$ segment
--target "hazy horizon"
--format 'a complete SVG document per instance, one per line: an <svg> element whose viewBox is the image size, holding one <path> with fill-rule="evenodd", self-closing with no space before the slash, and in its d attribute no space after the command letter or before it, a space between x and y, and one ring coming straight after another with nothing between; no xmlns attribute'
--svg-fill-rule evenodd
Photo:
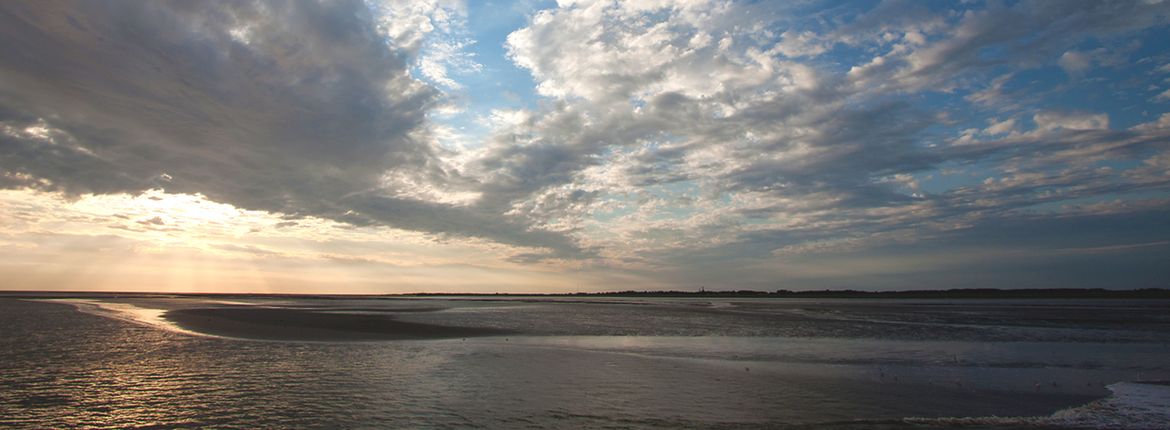
<svg viewBox="0 0 1170 430"><path fill-rule="evenodd" d="M0 290L393 294L418 292L545 293L633 290L902 290L968 288L1166 288L1170 277L1170 51L1170 1L917 2L551 1L464 2L459 0L205 3L201 2L55 1L0 2L0 279Z"/></svg>

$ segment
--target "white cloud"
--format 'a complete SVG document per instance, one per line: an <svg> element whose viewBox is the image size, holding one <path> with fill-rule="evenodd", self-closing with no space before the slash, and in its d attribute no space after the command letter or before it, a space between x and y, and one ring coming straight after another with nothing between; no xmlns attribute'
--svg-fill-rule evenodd
<svg viewBox="0 0 1170 430"><path fill-rule="evenodd" d="M1033 120L1036 125L1038 130L1049 131L1061 129L1068 130L1101 130L1109 128L1109 118L1107 114L1095 114L1079 112L1063 112L1047 111L1038 113L1033 116Z"/></svg>
<svg viewBox="0 0 1170 430"><path fill-rule="evenodd" d="M991 135L998 135L1007 134L1015 131L1016 122L1014 118L1007 118L1009 119L994 122L985 129L984 132Z"/></svg>
<svg viewBox="0 0 1170 430"><path fill-rule="evenodd" d="M1163 113L1156 120L1134 126L1133 130L1144 132L1156 132L1163 129L1170 129L1170 113Z"/></svg>
<svg viewBox="0 0 1170 430"><path fill-rule="evenodd" d="M781 34L781 41L773 49L773 51L782 55L789 57L795 57L814 56L819 55L827 51L829 47L815 32L808 31L797 33L788 31Z"/></svg>
<svg viewBox="0 0 1170 430"><path fill-rule="evenodd" d="M1170 89L1166 89L1168 90L1164 91L1156 96L1154 98L1155 101L1162 102L1170 101Z"/></svg>
<svg viewBox="0 0 1170 430"><path fill-rule="evenodd" d="M459 89L463 86L453 79L450 75L482 72L482 65L475 61L474 55L466 49L477 41L468 36L467 25L467 9L463 0L413 0L409 1L376 1L371 4L377 14L378 28L392 43L416 57L416 66L424 78L449 89Z"/></svg>
<svg viewBox="0 0 1170 430"><path fill-rule="evenodd" d="M1080 76L1092 67L1092 61L1089 55L1081 52L1073 51L1067 51L1059 58L1058 63L1063 70L1068 74L1072 76Z"/></svg>
<svg viewBox="0 0 1170 430"><path fill-rule="evenodd" d="M752 32L738 21L732 22L731 5L713 1L695 1L684 3L593 2L585 6L543 11L534 16L530 25L509 35L507 45L510 56L516 64L531 71L538 84L538 92L545 96L566 99L578 97L600 104L627 103L632 98L646 101L659 94L675 92L691 97L706 97L748 86L766 86L780 81L793 85L810 85L814 82L807 69L775 59L766 53L770 46L760 46L751 40ZM712 35L719 35L717 46L711 46Z"/></svg>

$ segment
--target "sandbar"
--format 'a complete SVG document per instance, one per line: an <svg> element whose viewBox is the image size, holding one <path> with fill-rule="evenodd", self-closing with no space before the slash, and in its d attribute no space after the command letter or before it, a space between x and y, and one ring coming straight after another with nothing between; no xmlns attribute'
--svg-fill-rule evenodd
<svg viewBox="0 0 1170 430"><path fill-rule="evenodd" d="M225 306L217 307L173 309L162 316L185 330L217 336L252 339L272 340L335 341L363 341L458 338L511 334L507 331L478 327L460 327L398 321L392 313L383 314L322 312L314 310L291 308L248 306Z"/></svg>

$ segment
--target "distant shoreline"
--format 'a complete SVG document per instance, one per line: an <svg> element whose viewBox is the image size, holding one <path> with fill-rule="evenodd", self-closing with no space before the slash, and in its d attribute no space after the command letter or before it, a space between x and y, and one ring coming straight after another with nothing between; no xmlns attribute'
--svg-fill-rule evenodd
<svg viewBox="0 0 1170 430"><path fill-rule="evenodd" d="M274 298L327 299L384 298L390 299L397 298L470 297L481 298L542 297L661 298L828 298L851 299L1170 299L1170 289L1153 288L1125 290L1083 289L1068 288L1064 289L958 289L936 290L862 291L856 290L764 291L750 290L718 291L643 291L631 290L604 292L549 293L443 293L423 292L399 294L326 294L240 293L175 293L119 292L47 291L0 291L0 297L19 298L56 298L79 297L102 298L210 297L221 298Z"/></svg>
<svg viewBox="0 0 1170 430"><path fill-rule="evenodd" d="M1025 289L1017 290L995 289L952 289L950 290L919 290L881 291L835 290L795 291L784 290L770 291L741 290L731 291L623 291L588 293L540 294L464 294L430 293L413 294L412 296L437 297L452 296L512 296L523 297L528 296L551 297L671 297L750 298L754 297L765 298L897 298L918 299L927 298L950 299L966 299L1005 298L1010 299L1033 298L1123 298L1128 299L1147 298L1170 299L1170 289L1144 289L1122 290L1086 289Z"/></svg>

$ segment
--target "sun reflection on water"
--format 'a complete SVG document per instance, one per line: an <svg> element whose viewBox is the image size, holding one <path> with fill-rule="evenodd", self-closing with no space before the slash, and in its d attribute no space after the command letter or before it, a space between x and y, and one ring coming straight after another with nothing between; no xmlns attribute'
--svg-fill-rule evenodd
<svg viewBox="0 0 1170 430"><path fill-rule="evenodd" d="M141 307L126 303L84 299L45 299L41 301L66 303L74 306L80 311L89 314L111 318L165 330L171 332L180 333L190 335L216 337L212 335L187 330L181 327L165 318L167 309Z"/></svg>

